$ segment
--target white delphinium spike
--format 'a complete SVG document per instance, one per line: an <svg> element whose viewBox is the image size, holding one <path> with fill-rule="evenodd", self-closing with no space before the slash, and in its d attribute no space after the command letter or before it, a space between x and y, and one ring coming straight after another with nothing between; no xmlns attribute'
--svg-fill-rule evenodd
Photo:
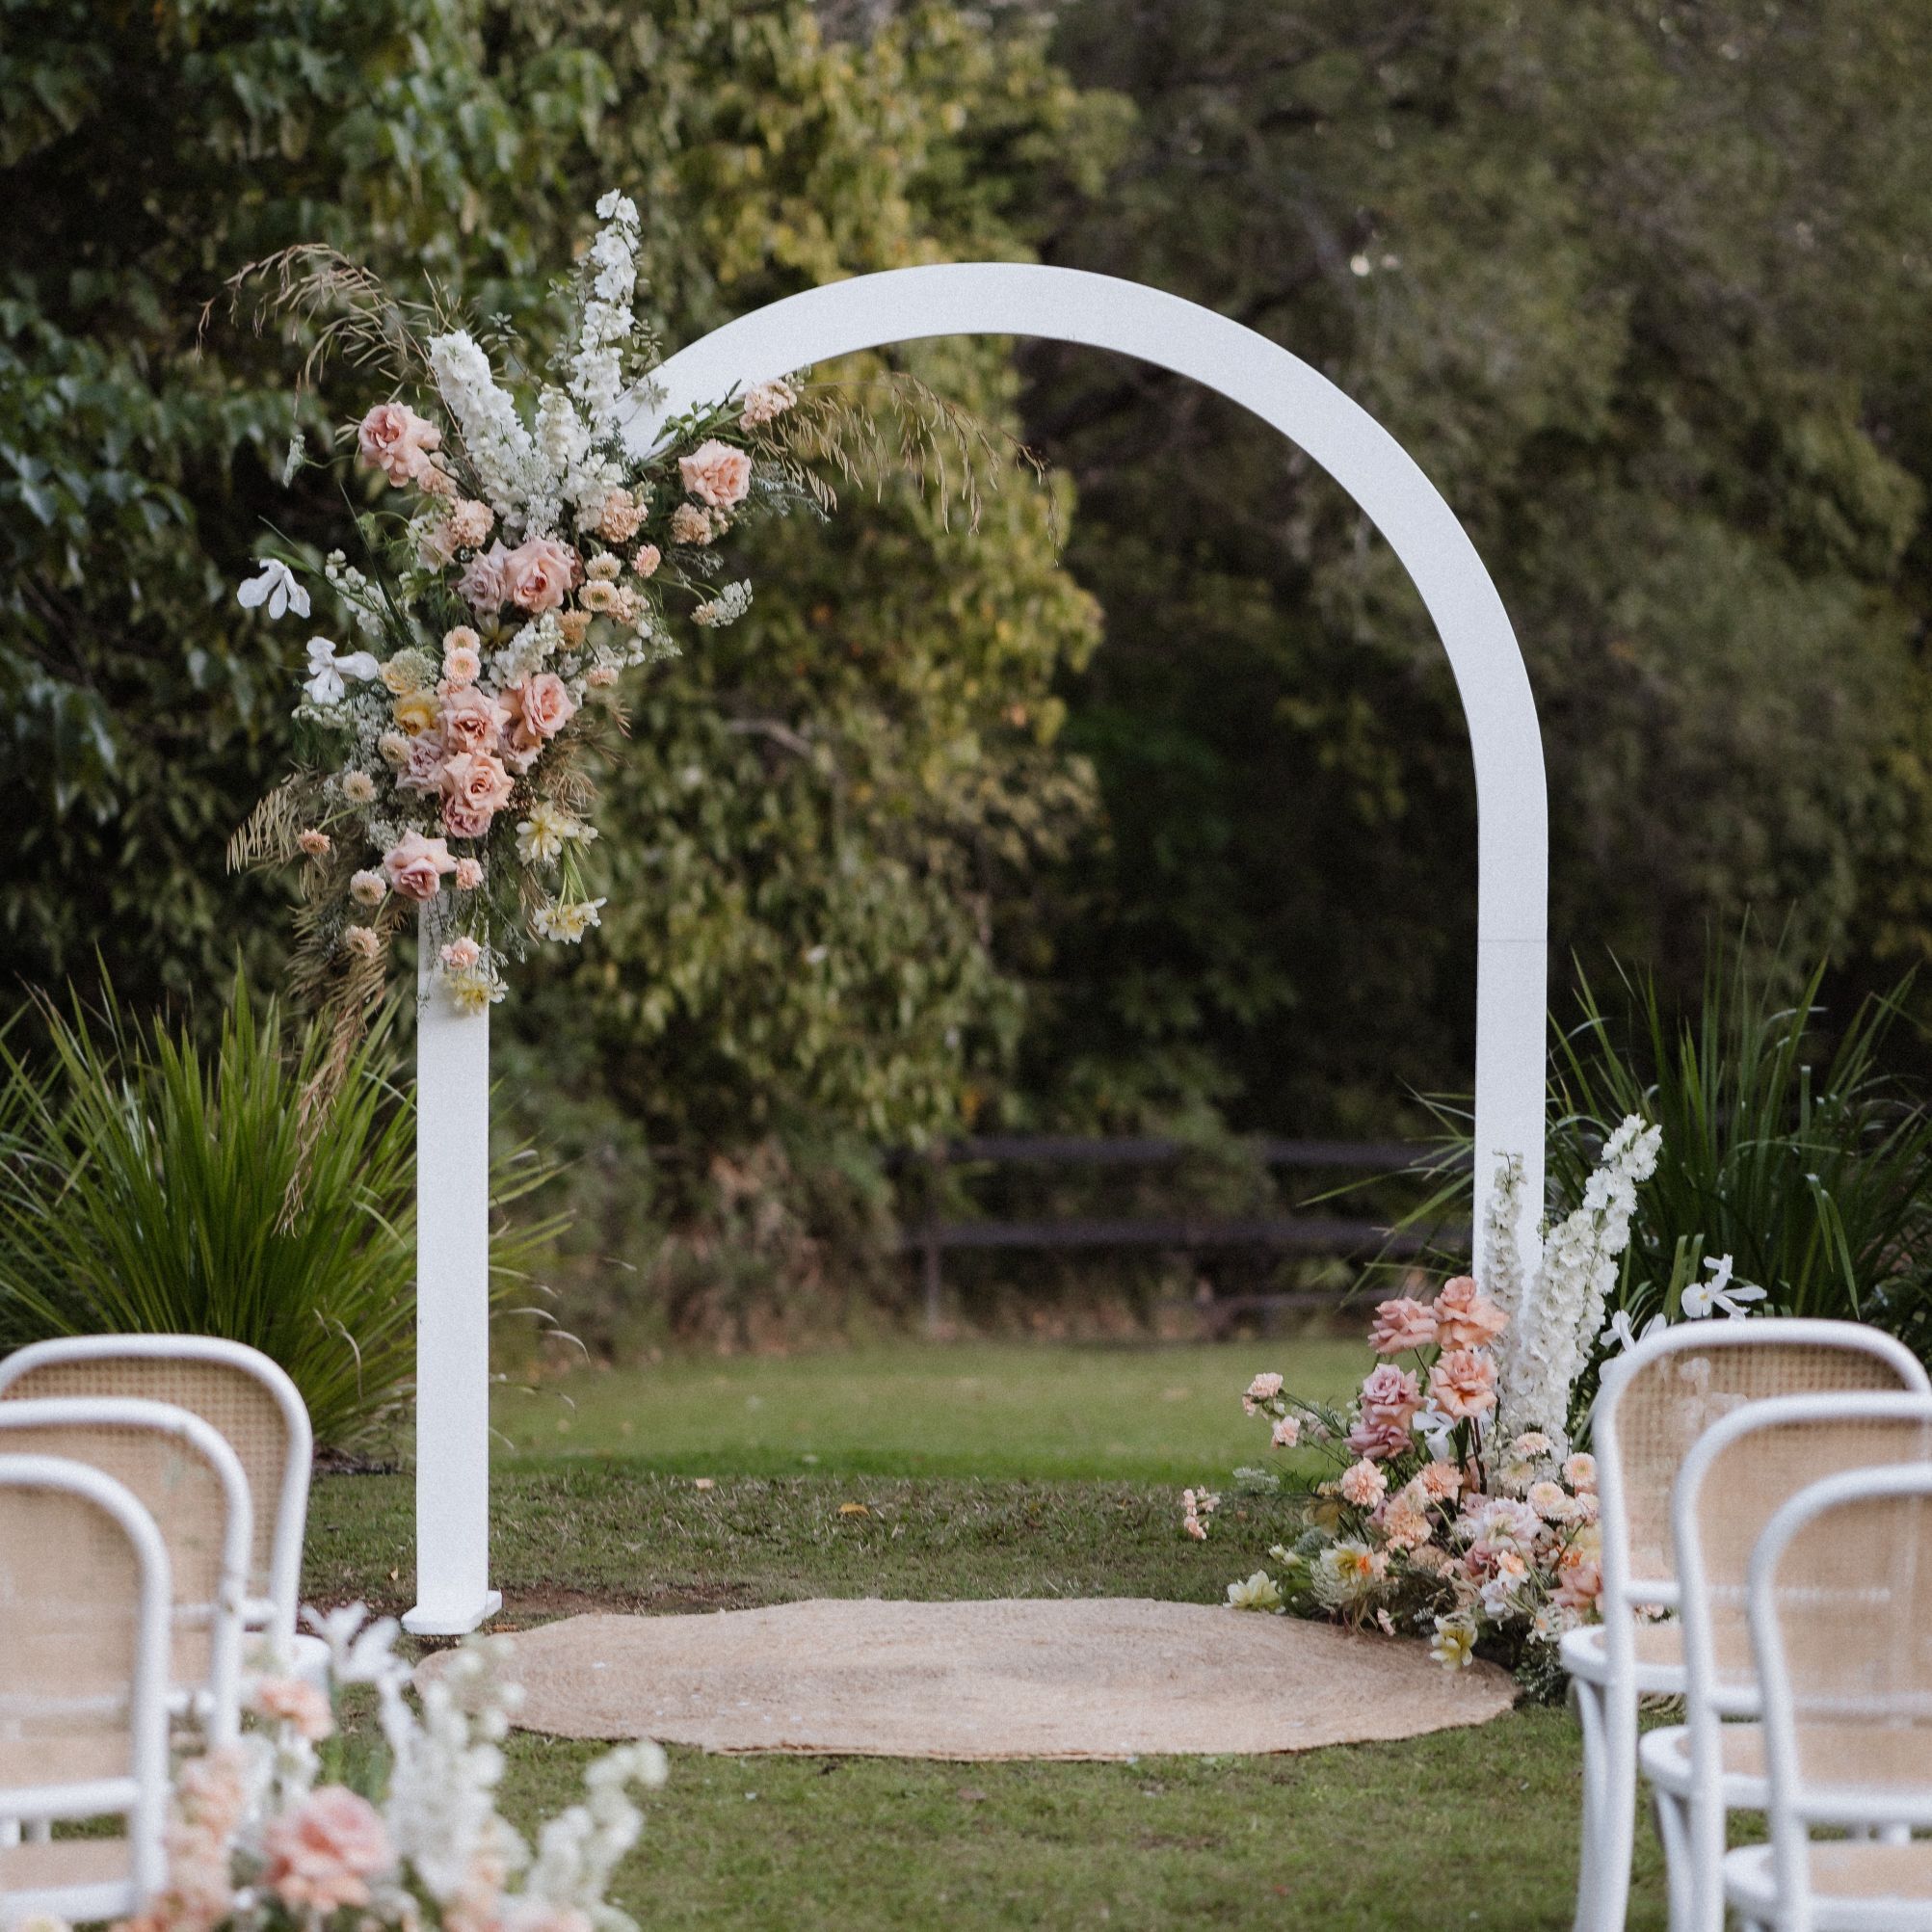
<svg viewBox="0 0 1932 1932"><path fill-rule="evenodd" d="M428 353L440 395L456 422L486 498L508 533L535 536L553 535L557 511L557 477L519 416L513 396L498 384L486 355L465 331L433 338Z"/></svg>
<svg viewBox="0 0 1932 1932"><path fill-rule="evenodd" d="M570 362L569 395L581 409L593 440L601 441L615 426L615 414L623 394L622 353L634 331L635 256L642 238L636 207L628 198L611 190L599 199L595 208L602 225L589 251L587 287L578 344Z"/></svg>

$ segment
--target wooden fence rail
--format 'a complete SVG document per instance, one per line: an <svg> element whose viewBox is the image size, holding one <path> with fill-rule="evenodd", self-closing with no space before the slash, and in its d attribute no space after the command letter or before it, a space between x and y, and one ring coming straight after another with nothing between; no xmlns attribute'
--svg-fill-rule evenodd
<svg viewBox="0 0 1932 1932"><path fill-rule="evenodd" d="M944 1221L940 1218L941 1178L946 1168L973 1164L1012 1164L1123 1168L1172 1165L1204 1151L1181 1141L1165 1138L992 1135L964 1138L940 1149L902 1157L902 1165L927 1170L924 1216L901 1235L901 1250L920 1256L925 1320L930 1333L940 1328L944 1255L947 1251L1149 1249L1178 1253L1236 1250L1359 1257L1370 1254L1411 1257L1468 1231L1449 1227L1394 1233L1371 1220L1300 1214L1263 1219L1204 1216ZM1265 1138L1246 1144L1262 1164L1274 1168L1394 1175L1442 1172L1446 1163L1410 1144ZM1220 1311L1328 1303L1333 1297L1282 1293L1218 1298L1214 1306Z"/></svg>

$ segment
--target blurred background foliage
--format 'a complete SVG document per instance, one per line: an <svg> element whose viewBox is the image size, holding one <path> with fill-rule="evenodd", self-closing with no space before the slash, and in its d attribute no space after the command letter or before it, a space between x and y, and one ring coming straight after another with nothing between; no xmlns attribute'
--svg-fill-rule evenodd
<svg viewBox="0 0 1932 1932"><path fill-rule="evenodd" d="M1932 686L1924 667L1932 395L1922 346L1932 217L1932 101L1900 81L1932 59L1932 16L1911 0L1799 10L1756 0L1445 0L771 4L762 0L0 0L0 157L12 216L0 245L0 952L13 984L93 992L104 966L130 1010L169 1006L212 1039L237 942L258 989L274 986L288 924L277 888L222 873L225 837L281 764L301 640L248 619L231 591L265 524L326 546L342 518L338 475L277 481L291 433L319 442L369 402L352 369L299 389L300 348L201 308L243 263L297 240L331 241L408 292L434 278L543 345L598 191L621 184L646 213L649 306L672 347L772 298L843 275L928 260L1034 257L1137 278L1232 314L1312 361L1381 417L1443 490L1492 568L1522 638L1545 724L1554 820L1552 956L1649 961L1665 1003L1698 995L1710 930L1784 933L1783 960L1833 959L1835 1011L1932 949ZM569 1319L592 1340L635 1347L668 1329L746 1338L901 1293L881 1149L972 1125L1193 1133L1401 1131L1423 1119L1409 1095L1465 1085L1471 1047L1473 786L1448 670L1412 589L1345 498L1270 431L1152 371L1068 349L969 340L859 359L853 380L896 366L1038 445L1056 467L1045 491L1010 481L973 532L903 482L762 538L757 613L643 689L601 814L606 926L580 957L528 973L497 1017L503 1129L567 1157Z"/></svg>

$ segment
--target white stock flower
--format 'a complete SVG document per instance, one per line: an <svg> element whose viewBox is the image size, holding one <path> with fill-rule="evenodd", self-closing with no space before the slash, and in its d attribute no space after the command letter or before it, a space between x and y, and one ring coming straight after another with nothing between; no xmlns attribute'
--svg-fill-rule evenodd
<svg viewBox="0 0 1932 1932"><path fill-rule="evenodd" d="M487 357L465 331L433 338L428 352L439 393L455 421L487 500L508 532L538 536L554 534L557 478L518 414L514 398L496 381Z"/></svg>
<svg viewBox="0 0 1932 1932"><path fill-rule="evenodd" d="M263 560L258 574L238 587L238 601L244 608L252 610L266 605L266 614L271 620L278 619L291 609L300 617L306 618L310 613L310 601L307 592L297 580L287 566L278 560Z"/></svg>

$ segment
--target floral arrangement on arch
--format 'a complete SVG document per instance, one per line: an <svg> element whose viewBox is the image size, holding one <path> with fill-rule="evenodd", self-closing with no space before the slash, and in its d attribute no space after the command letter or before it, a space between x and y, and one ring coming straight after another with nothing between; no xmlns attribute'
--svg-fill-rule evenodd
<svg viewBox="0 0 1932 1932"><path fill-rule="evenodd" d="M1343 1410L1292 1396L1278 1372L1256 1375L1242 1397L1243 1412L1267 1423L1274 1451L1307 1453L1285 1473L1253 1467L1235 1471L1236 1488L1265 1516L1267 1497L1286 1505L1289 1532L1267 1550L1272 1564L1228 1585L1228 1602L1238 1609L1324 1615L1392 1634L1426 1634L1436 1658L1450 1669L1469 1665L1479 1646L1522 1664L1597 1612L1601 1555L1594 1459L1573 1447L1573 1395L1598 1348L1632 1339L1604 1314L1642 1183L1654 1171L1661 1131L1631 1116L1608 1139L1581 1206L1547 1231L1540 1266L1526 1283L1515 1236L1522 1204L1522 1164L1505 1162L1486 1213L1482 1284L1469 1275L1448 1281L1429 1303L1405 1294L1378 1305L1368 1337L1378 1363ZM1731 1288L1728 1257L1687 1313L1741 1316L1760 1290ZM1184 1491L1181 1526L1190 1537L1204 1540L1223 1499L1208 1490Z"/></svg>
<svg viewBox="0 0 1932 1932"><path fill-rule="evenodd" d="M500 1746L521 1693L503 1675L503 1639L472 1639L420 1695L420 1716L404 1696L409 1672L390 1654L397 1628L391 1619L370 1625L361 1604L308 1619L330 1647L331 1695L295 1678L259 1678L251 1697L251 1723L237 1742L182 1762L175 1776L164 1890L118 1932L310 1932L327 1923L368 1932L635 1932L633 1921L605 1896L618 1864L641 1838L643 1818L629 1792L665 1783L665 1753L645 1741L613 1750L586 1768L584 1799L544 1823L534 1851L495 1810L495 1791L505 1766ZM363 1755L359 1778L338 1731L336 1698L352 1683L375 1687L384 1752Z"/></svg>
<svg viewBox="0 0 1932 1932"><path fill-rule="evenodd" d="M653 391L654 343L633 314L640 229L634 203L614 192L597 202L600 225L574 284L575 329L553 379L541 384L528 418L469 331L449 326L424 339L400 323L360 333L416 397L376 402L353 432L359 463L379 473L399 508L357 516L363 562L331 551L318 574L339 621L333 634L310 637L297 708L302 766L259 807L229 850L232 864L299 862L304 869L298 980L357 1011L382 988L387 943L406 915L424 914L431 970L462 1011L481 1011L503 995L505 964L536 940L575 944L601 917L583 861L595 834L587 753L622 728L617 692L625 671L674 656L673 609L701 630L733 623L753 602L749 580L728 580L717 545L746 517L834 501L790 451L783 420L800 399L792 382L769 381L676 418L642 458L626 450L623 428ZM310 617L313 574L291 549L266 559L238 595L272 619ZM375 285L333 262L284 288L284 304L312 312L347 292L352 309ZM306 460L297 438L284 480Z"/></svg>

